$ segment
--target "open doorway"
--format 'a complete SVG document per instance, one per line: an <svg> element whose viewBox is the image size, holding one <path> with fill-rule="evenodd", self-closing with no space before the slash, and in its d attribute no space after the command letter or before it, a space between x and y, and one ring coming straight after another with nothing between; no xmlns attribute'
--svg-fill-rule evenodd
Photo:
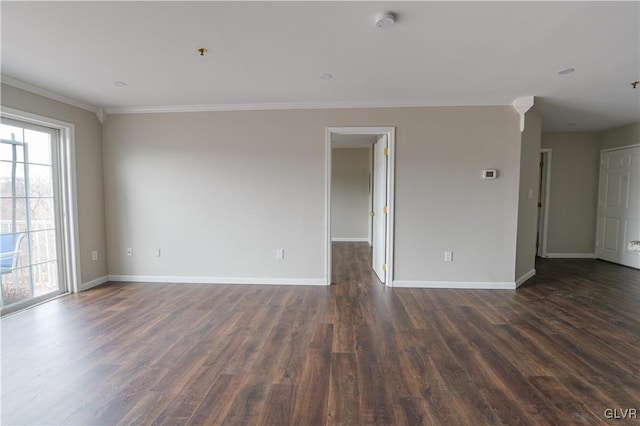
<svg viewBox="0 0 640 426"><path fill-rule="evenodd" d="M540 165L539 188L538 213L536 247L536 256L541 257L547 257L547 234L549 207L549 200L551 177L551 149L542 149L540 153Z"/></svg>
<svg viewBox="0 0 640 426"><path fill-rule="evenodd" d="M395 130L391 127L350 127L346 128L327 128L326 135L326 276L328 286L332 281L332 242L351 242L368 243L371 247L371 266L382 283L391 286L393 281L393 193Z"/></svg>

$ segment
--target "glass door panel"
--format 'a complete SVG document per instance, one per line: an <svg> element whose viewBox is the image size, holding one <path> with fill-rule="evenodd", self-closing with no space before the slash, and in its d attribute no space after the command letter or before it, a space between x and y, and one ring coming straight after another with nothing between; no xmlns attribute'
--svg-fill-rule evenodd
<svg viewBox="0 0 640 426"><path fill-rule="evenodd" d="M2 308L39 302L45 299L65 292L59 263L60 243L59 226L61 217L59 204L57 150L59 141L57 130L26 123L3 119L0 128L0 230L2 241L2 277L0 303Z"/></svg>

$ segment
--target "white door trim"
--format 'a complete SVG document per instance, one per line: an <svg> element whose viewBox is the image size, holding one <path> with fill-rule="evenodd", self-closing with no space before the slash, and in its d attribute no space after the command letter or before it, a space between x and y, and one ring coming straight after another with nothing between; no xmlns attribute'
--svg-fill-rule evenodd
<svg viewBox="0 0 640 426"><path fill-rule="evenodd" d="M600 152L602 156L602 152L603 153L621 150L625 150L626 149L640 147L640 143L636 143L638 144L633 144L617 147L605 149L601 149Z"/></svg>
<svg viewBox="0 0 640 426"><path fill-rule="evenodd" d="M332 150L331 134L364 135L387 135L389 155L388 154L387 183L388 205L386 237L387 246L386 255L386 262L387 266L386 275L386 286L393 286L393 275L394 221L394 208L395 200L394 196L395 156L395 127L327 127L325 133L325 277L326 285L331 285L332 269L331 230L331 157Z"/></svg>
<svg viewBox="0 0 640 426"><path fill-rule="evenodd" d="M372 194L373 200L371 211L372 217L372 250L371 254L372 264L372 268L382 283L386 285L386 257L387 243L386 228L388 225L386 218L385 209L388 204L387 190L388 146L388 137L385 133L384 135L377 137L377 141L373 144L374 158Z"/></svg>

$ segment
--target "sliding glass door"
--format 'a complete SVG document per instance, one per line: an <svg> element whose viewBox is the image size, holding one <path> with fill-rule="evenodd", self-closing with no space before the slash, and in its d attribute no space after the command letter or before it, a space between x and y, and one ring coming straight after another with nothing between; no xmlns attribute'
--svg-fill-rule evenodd
<svg viewBox="0 0 640 426"><path fill-rule="evenodd" d="M59 261L62 250L61 227L60 179L59 167L60 141L59 130L3 118L0 127L0 217L2 276L0 302L3 313L30 305L58 295L67 291L63 273L63 262Z"/></svg>

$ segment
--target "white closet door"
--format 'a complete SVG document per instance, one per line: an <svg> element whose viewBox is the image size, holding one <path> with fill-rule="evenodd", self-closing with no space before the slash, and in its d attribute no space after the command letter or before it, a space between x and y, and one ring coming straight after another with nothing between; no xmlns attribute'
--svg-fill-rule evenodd
<svg viewBox="0 0 640 426"><path fill-rule="evenodd" d="M596 256L601 259L633 267L640 268L640 253L629 250L629 241L640 241L640 147L634 147L616 150L606 151L601 154L597 223L596 248Z"/></svg>

